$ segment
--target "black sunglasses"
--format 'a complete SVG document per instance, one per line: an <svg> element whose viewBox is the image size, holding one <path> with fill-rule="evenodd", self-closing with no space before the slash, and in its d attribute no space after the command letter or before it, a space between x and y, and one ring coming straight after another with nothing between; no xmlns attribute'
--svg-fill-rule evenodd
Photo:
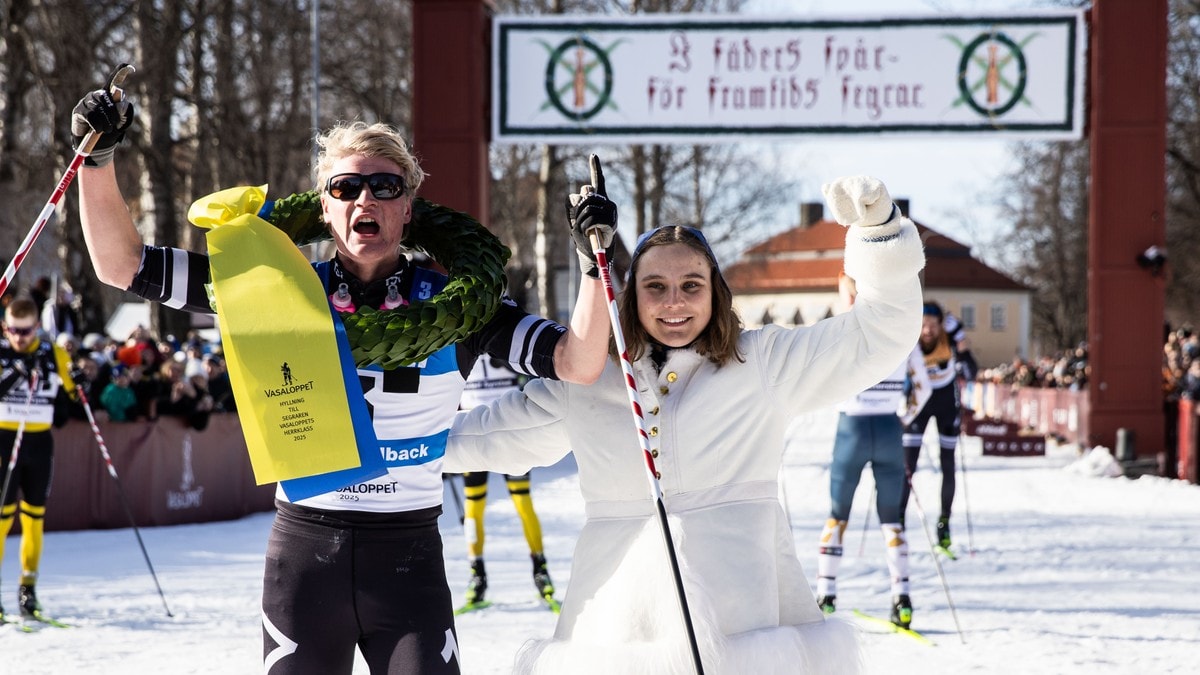
<svg viewBox="0 0 1200 675"><path fill-rule="evenodd" d="M406 183L403 176L392 173L375 173L367 175L355 173L344 173L332 176L328 179L326 189L333 198L344 201L351 201L357 199L361 193L365 182L375 199L388 200L396 199L404 195L406 191Z"/></svg>
<svg viewBox="0 0 1200 675"><path fill-rule="evenodd" d="M34 334L37 329L37 326L21 327L5 326L6 331L16 336L28 336Z"/></svg>

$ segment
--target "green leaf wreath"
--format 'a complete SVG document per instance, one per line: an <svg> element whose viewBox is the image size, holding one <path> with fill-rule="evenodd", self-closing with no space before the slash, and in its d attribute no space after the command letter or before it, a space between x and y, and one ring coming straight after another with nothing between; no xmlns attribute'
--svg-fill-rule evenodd
<svg viewBox="0 0 1200 675"><path fill-rule="evenodd" d="M418 197L414 199L412 220L404 243L408 248L425 252L448 271L448 283L440 293L428 300L418 301L390 310L361 307L353 313L341 313L355 362L360 367L378 365L387 370L418 362L447 346L459 342L485 325L498 310L507 283L504 267L512 252L472 216ZM267 220L284 232L299 246L332 238L321 216L319 193L309 190L276 201Z"/></svg>

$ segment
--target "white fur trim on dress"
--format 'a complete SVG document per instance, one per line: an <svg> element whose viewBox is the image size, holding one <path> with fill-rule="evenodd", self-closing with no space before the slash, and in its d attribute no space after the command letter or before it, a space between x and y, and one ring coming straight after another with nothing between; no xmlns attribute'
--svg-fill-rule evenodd
<svg viewBox="0 0 1200 675"><path fill-rule="evenodd" d="M864 285L876 288L890 287L898 283L905 282L916 276L925 265L925 258L921 241L915 225L910 219L901 217L881 226L866 227L852 226L847 229L844 259L845 272L860 286Z"/></svg>
<svg viewBox="0 0 1200 675"><path fill-rule="evenodd" d="M528 641L517 655L514 672L526 675L686 675L696 672L674 585L662 582L663 574L646 573L662 567L665 549L657 520L650 520L603 588L580 607L569 607L573 601L569 586L563 611L579 613L572 628L564 628L562 621L555 639ZM858 640L858 630L853 624L831 617L800 625L772 626L728 636L720 635L718 620L702 582L681 557L680 562L689 608L706 675L791 675L797 673L851 675L864 672L864 660Z"/></svg>

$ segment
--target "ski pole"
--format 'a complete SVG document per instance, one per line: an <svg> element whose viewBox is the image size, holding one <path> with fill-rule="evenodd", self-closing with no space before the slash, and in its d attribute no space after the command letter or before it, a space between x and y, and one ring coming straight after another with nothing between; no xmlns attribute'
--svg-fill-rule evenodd
<svg viewBox="0 0 1200 675"><path fill-rule="evenodd" d="M860 545L858 553L859 558L863 557L865 549L865 543L868 529L871 518L872 507L875 503L877 499L877 484L872 488L872 496L868 504L860 539Z"/></svg>
<svg viewBox="0 0 1200 675"><path fill-rule="evenodd" d="M29 389L24 408L21 415L2 487L0 487L0 508L6 502L6 498L17 461L32 400L38 381L38 370L34 368L29 378Z"/></svg>
<svg viewBox="0 0 1200 675"><path fill-rule="evenodd" d="M975 548L973 542L973 532L971 514L969 504L969 500L967 480L966 451L963 449L959 462L961 468L962 478L964 507L967 525L968 539L968 552L971 557L975 557ZM956 447L961 449L962 443L961 438Z"/></svg>
<svg viewBox="0 0 1200 675"><path fill-rule="evenodd" d="M965 639L951 595L941 562L938 557L933 538L928 529L928 524L925 511L922 507L919 496L912 481L912 477L910 474L908 478L910 492L920 518L923 532L927 540L932 558L947 600L961 643L966 645Z"/></svg>
<svg viewBox="0 0 1200 675"><path fill-rule="evenodd" d="M12 279L71 183L85 158L89 156L100 136L96 131L89 131L83 138L70 164L38 216L37 220L19 247L0 279L0 296L4 293ZM124 96L120 86L134 69L132 65L121 63L111 81L109 89L114 99L119 101Z"/></svg>
<svg viewBox="0 0 1200 675"><path fill-rule="evenodd" d="M460 525L465 525L465 511L463 502L453 478L453 474L443 474L443 480L448 484L448 488L451 493L458 512Z"/></svg>
<svg viewBox="0 0 1200 675"><path fill-rule="evenodd" d="M165 610L168 617L173 617L143 541L116 470L95 419L87 397L81 384L76 383L76 389L103 458L108 472L117 485L119 498L129 519L142 553L150 572Z"/></svg>
<svg viewBox="0 0 1200 675"><path fill-rule="evenodd" d="M605 293L615 341L620 358L633 418L645 464L648 482L655 504L665 543L695 668L696 675L703 675L703 668L678 561L653 458L649 447L648 436L642 412L642 406L630 358L626 349L606 254L594 227L588 233ZM599 194L606 194L598 156L593 154L588 158L592 185Z"/></svg>

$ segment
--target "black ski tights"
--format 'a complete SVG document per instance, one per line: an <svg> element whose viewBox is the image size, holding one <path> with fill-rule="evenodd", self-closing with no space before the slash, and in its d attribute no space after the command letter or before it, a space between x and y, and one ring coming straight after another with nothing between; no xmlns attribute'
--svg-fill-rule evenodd
<svg viewBox="0 0 1200 675"><path fill-rule="evenodd" d="M940 515L949 518L951 511L956 489L956 448L940 448L940 463L942 475L942 482L940 498ZM901 492L901 514L902 520L906 513L911 487L911 479L917 465L921 448L905 447L906 479Z"/></svg>

